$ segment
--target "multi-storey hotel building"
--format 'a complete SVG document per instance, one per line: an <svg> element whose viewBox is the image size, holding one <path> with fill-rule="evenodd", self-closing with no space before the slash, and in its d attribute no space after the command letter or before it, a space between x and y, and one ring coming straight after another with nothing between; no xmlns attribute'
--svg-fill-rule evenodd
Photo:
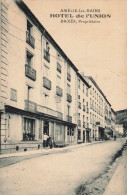
<svg viewBox="0 0 127 195"><path fill-rule="evenodd" d="M96 140L103 139L104 137L104 113L103 115L104 109L104 99L102 91L100 89L97 84L92 77L86 77L86 76L84 77L91 87L90 90L90 128L91 134L90 132L91 141Z"/></svg>
<svg viewBox="0 0 127 195"><path fill-rule="evenodd" d="M90 138L88 137L90 137L89 120L89 90L90 86L89 85L86 81L81 74L78 73L78 112L77 110L78 118L77 124L78 126L78 143L87 142L89 142Z"/></svg>
<svg viewBox="0 0 127 195"><path fill-rule="evenodd" d="M93 77L84 77L81 75L76 67L47 31L31 11L22 0L2 0L0 4L0 16L1 20L0 37L0 48L1 52L0 71L0 154L19 151L25 151L42 147L43 139L45 133L52 138L54 145L62 144L65 145L86 142L103 139L104 135L104 118L104 106L106 111L107 107L104 102L106 99L100 89L92 78ZM108 104L108 109L110 109L110 104Z"/></svg>
<svg viewBox="0 0 127 195"><path fill-rule="evenodd" d="M0 90L1 94L0 101L1 124L0 133L0 146L1 153L19 151L36 148L40 148L42 143L44 133L52 137L52 140L56 143L60 141L71 144L77 143L77 114L76 116L77 110L77 69L71 61L57 44L54 40L29 9L24 3L23 1L17 0L7 4L4 0L1 3L1 73L0 77L1 81Z"/></svg>

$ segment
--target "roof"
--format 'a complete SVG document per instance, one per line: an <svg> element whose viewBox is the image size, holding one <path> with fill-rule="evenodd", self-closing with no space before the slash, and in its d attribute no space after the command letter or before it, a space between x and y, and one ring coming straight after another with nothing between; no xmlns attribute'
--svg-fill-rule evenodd
<svg viewBox="0 0 127 195"><path fill-rule="evenodd" d="M91 81L102 95L108 104L111 106L111 105L102 91L94 80L91 76L84 76L84 78L87 78L91 80Z"/></svg>
<svg viewBox="0 0 127 195"><path fill-rule="evenodd" d="M68 61L67 62L77 73L78 69L77 68L67 56L64 52L59 46L56 42L44 27L39 21L36 17L28 7L22 0L14 0L16 3L23 11L31 20L34 24L46 38L59 52L64 59Z"/></svg>
<svg viewBox="0 0 127 195"><path fill-rule="evenodd" d="M113 109L112 107L111 110L116 116L116 113Z"/></svg>
<svg viewBox="0 0 127 195"><path fill-rule="evenodd" d="M81 74L78 72L77 74L78 76L87 86L89 89L91 87Z"/></svg>

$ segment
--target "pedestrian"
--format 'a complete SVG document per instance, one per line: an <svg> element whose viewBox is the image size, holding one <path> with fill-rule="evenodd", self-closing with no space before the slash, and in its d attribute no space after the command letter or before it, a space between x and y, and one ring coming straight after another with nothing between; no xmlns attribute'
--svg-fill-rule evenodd
<svg viewBox="0 0 127 195"><path fill-rule="evenodd" d="M51 150L52 146L52 139L50 135L49 137L49 141L48 142Z"/></svg>
<svg viewBox="0 0 127 195"><path fill-rule="evenodd" d="M43 146L46 147L47 141L47 136L45 132L43 139Z"/></svg>

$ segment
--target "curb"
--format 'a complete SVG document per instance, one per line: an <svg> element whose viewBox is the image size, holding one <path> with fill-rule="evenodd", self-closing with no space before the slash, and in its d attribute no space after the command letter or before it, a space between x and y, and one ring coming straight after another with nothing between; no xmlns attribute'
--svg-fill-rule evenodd
<svg viewBox="0 0 127 195"><path fill-rule="evenodd" d="M41 154L48 154L56 152L65 151L69 149L73 149L82 147L95 144L99 143L103 143L105 141L97 141L95 142L89 143L85 143L77 145L69 146L60 148L56 148L48 149L50 148L44 149L34 150L30 151L22 152L15 153L5 154L0 155L0 159L14 157L26 156L30 155Z"/></svg>

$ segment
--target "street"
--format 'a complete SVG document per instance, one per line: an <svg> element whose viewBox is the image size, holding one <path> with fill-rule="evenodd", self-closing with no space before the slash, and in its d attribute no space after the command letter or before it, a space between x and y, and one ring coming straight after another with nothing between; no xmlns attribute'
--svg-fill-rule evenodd
<svg viewBox="0 0 127 195"><path fill-rule="evenodd" d="M27 195L73 195L76 193L76 189L84 182L91 178L98 176L109 164L112 160L115 153L120 150L125 142L123 138L116 141L109 141L88 145L83 147L73 148L61 151L60 153L56 153L42 156L42 155L35 158L24 160L12 165L0 168L0 195L18 195L22 194Z"/></svg>

